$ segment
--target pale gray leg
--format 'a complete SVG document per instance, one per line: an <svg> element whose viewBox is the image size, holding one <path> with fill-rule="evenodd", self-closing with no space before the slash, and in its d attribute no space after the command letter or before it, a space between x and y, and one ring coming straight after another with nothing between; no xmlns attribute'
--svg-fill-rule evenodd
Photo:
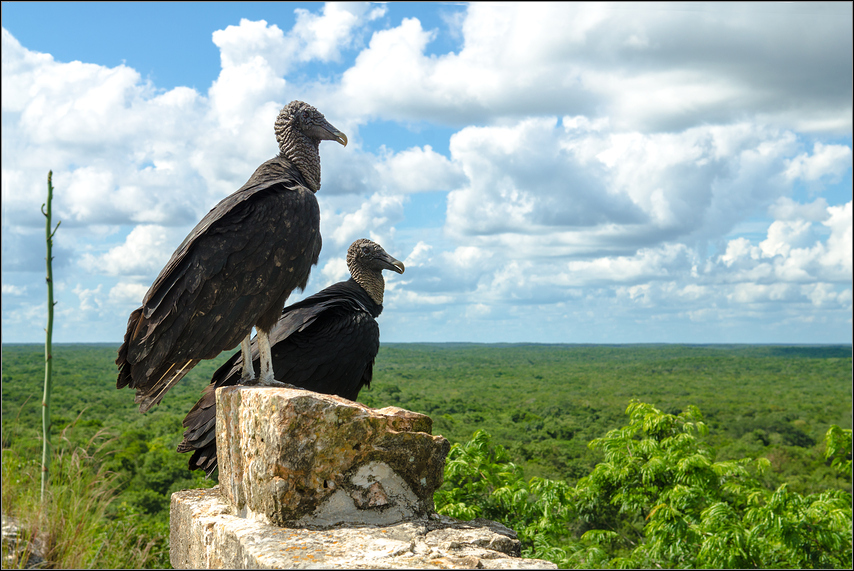
<svg viewBox="0 0 854 571"><path fill-rule="evenodd" d="M243 365L243 369L241 377L241 384L250 384L255 378L254 370L251 353L251 332L241 342L241 350Z"/></svg>
<svg viewBox="0 0 854 571"><path fill-rule="evenodd" d="M257 337L260 359L260 369L259 373L260 377L259 381L261 385L272 386L275 380L272 365L271 349L267 332L259 328L257 331Z"/></svg>
<svg viewBox="0 0 854 571"><path fill-rule="evenodd" d="M268 333L260 329L257 329L257 337L260 359L260 373L259 384L263 386L293 388L297 388L290 384L275 380L272 363L271 348Z"/></svg>

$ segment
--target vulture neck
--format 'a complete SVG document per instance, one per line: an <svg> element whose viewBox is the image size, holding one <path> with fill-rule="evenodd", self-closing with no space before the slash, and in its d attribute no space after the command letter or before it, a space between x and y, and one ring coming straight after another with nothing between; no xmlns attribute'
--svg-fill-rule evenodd
<svg viewBox="0 0 854 571"><path fill-rule="evenodd" d="M374 272L360 266L351 268L351 273L354 280L366 291L373 301L379 305L383 304L384 284L384 280L380 271Z"/></svg>
<svg viewBox="0 0 854 571"><path fill-rule="evenodd" d="M295 165L303 176L311 192L317 192L320 188L321 171L319 151L319 142L313 140L295 129L288 129L280 145L280 156L288 160Z"/></svg>

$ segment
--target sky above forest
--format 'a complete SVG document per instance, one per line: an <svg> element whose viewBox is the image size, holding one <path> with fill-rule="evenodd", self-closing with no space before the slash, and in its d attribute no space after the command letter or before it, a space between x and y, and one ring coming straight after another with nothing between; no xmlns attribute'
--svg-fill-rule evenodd
<svg viewBox="0 0 854 571"><path fill-rule="evenodd" d="M322 187L318 193L324 249L301 298L347 277L345 249L357 238L371 238L406 265L405 275L390 274L380 323L383 342L707 343L852 343L852 3L839 3L251 3L2 3L2 335L3 343L43 342L46 314L44 203L48 170L54 171L54 223L62 220L54 241L55 342L121 342L128 318L177 246L207 211L246 181L258 165L278 153L272 125L281 107L295 98L312 104L349 137L349 146L321 143Z"/></svg>

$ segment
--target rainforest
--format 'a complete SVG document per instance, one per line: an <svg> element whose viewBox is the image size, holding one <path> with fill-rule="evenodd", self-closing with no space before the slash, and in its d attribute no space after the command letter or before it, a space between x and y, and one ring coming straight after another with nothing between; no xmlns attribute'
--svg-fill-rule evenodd
<svg viewBox="0 0 854 571"><path fill-rule="evenodd" d="M586 345L433 343L429 344L385 344L377 356L371 388L362 390L358 400L371 407L397 406L432 416L434 434L442 434L454 445L446 467L445 485L436 493L437 509L456 518L489 517L516 529L523 543L523 554L574 567L718 566L723 567L768 566L829 567L851 564L850 441L852 418L852 349L850 345ZM87 504L87 527L79 525L75 541L106 541L109 547L63 552L62 529L54 530L56 557L78 566L168 567L169 495L176 490L212 486L217 482L187 469L187 456L174 452L183 432L181 422L227 354L201 363L148 414L139 414L131 391L115 389L117 347L109 344L54 344L52 438L58 460L52 479L71 497L96 490L99 497ZM2 345L3 513L23 520L38 497L44 346ZM778 542L771 521L788 522L816 532L781 531ZM815 528L808 515L820 509L827 528ZM63 517L72 518L76 507L55 502Z"/></svg>

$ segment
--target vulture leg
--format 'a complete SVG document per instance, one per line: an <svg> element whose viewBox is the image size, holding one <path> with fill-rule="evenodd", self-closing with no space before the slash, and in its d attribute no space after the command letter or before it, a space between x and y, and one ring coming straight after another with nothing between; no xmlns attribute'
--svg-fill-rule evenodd
<svg viewBox="0 0 854 571"><path fill-rule="evenodd" d="M267 331L257 327L257 337L260 359L259 383L263 386L276 386L272 363L271 348Z"/></svg>
<svg viewBox="0 0 854 571"><path fill-rule="evenodd" d="M241 349L243 364L243 371L241 377L241 384L248 384L255 379L254 370L250 346L251 338L251 330L249 335L241 341Z"/></svg>
<svg viewBox="0 0 854 571"><path fill-rule="evenodd" d="M269 340L268 332L260 328L257 328L257 337L260 359L260 368L258 384L262 386L277 387L298 388L290 384L275 380L272 362L271 347Z"/></svg>

